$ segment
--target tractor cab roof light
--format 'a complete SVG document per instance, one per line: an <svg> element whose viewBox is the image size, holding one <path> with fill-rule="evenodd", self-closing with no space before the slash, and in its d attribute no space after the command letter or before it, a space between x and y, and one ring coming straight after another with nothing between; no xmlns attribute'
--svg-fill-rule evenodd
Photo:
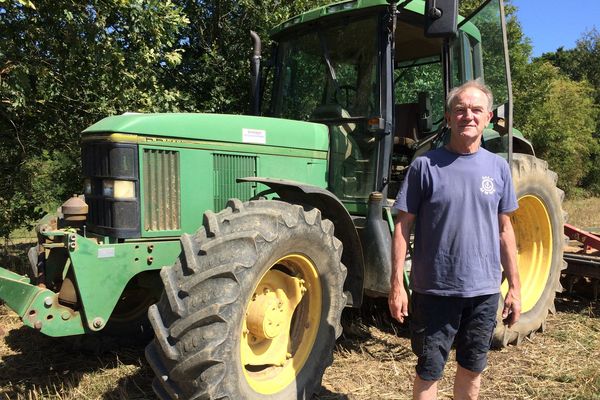
<svg viewBox="0 0 600 400"><path fill-rule="evenodd" d="M287 21L283 24L283 28L287 28L300 22L301 20L301 18L300 17L296 17Z"/></svg>
<svg viewBox="0 0 600 400"><path fill-rule="evenodd" d="M349 1L328 6L326 10L327 14L330 14L355 8L357 4L357 0L352 0L350 1Z"/></svg>

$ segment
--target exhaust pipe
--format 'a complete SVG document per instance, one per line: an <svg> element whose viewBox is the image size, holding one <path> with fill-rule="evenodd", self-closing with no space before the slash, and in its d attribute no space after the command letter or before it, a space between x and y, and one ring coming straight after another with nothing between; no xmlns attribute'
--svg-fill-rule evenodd
<svg viewBox="0 0 600 400"><path fill-rule="evenodd" d="M251 115L260 115L260 95L261 73L261 53L262 49L261 40L257 33L251 30L250 33L253 44L253 54L250 61L251 61Z"/></svg>

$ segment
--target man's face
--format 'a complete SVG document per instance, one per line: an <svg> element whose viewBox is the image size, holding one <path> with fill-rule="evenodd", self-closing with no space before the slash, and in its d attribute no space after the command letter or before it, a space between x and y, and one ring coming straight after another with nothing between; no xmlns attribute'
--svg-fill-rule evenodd
<svg viewBox="0 0 600 400"><path fill-rule="evenodd" d="M446 117L449 123L452 135L462 138L474 139L481 135L484 129L489 123L493 113L487 111L487 98L485 94L477 88L469 87L464 90L456 97L451 109L446 113Z"/></svg>

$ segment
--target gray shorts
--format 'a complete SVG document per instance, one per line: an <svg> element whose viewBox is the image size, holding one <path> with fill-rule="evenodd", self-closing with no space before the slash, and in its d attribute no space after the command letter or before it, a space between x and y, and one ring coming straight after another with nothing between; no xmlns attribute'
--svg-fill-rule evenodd
<svg viewBox="0 0 600 400"><path fill-rule="evenodd" d="M456 346L456 359L459 365L468 370L479 373L483 371L487 364L487 354L490 348L492 337L496 324L496 317L500 294L487 295L468 298L452 297L429 295L413 292L411 302L412 307L410 325L412 350L418 358L416 372L421 379L428 381L440 380L453 342Z"/></svg>

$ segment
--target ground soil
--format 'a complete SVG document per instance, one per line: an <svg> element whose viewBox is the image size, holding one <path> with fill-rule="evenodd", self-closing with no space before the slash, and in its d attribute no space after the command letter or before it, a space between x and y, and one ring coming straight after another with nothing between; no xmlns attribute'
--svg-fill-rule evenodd
<svg viewBox="0 0 600 400"><path fill-rule="evenodd" d="M2 306L0 314L0 399L154 399L151 387L152 373L144 360L143 344L134 342L125 343L106 338L87 340L76 338L57 339L46 337L23 325L13 312ZM491 351L489 366L484 375L481 399L600 399L600 304L582 296L564 294L557 299L557 313L549 317L546 331L517 346ZM411 351L406 326L391 322L385 302L371 301L360 311L347 310L344 315L345 332L337 342L333 365L326 370L321 390L314 399L331 400L409 399L415 358ZM452 377L457 364L451 360L440 386L440 399L452 399Z"/></svg>

